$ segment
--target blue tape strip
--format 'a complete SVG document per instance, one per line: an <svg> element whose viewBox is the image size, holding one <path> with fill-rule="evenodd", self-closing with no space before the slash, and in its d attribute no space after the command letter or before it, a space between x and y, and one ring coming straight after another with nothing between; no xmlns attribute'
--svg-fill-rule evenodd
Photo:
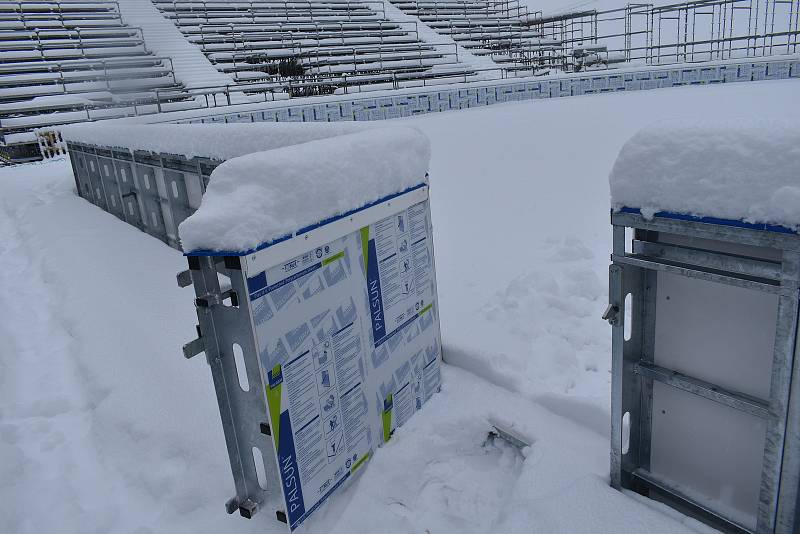
<svg viewBox="0 0 800 534"><path fill-rule="evenodd" d="M297 231L294 235L288 234L274 240L262 243L257 247L242 251L219 251L204 249L194 250L184 254L184 256L245 256L252 253L257 252L294 237L302 235L320 227L350 216L357 213L410 192L426 187L428 184L424 182L407 189L381 198L356 209L350 210L341 214L327 218L315 224L304 227Z"/></svg>
<svg viewBox="0 0 800 534"><path fill-rule="evenodd" d="M797 231L791 229L781 225L774 225L766 223L749 223L744 221L727 219L712 217L704 217L672 212L662 211L654 214L657 217L695 222L737 227L779 233L797 235ZM641 208L622 207L618 212L641 215Z"/></svg>

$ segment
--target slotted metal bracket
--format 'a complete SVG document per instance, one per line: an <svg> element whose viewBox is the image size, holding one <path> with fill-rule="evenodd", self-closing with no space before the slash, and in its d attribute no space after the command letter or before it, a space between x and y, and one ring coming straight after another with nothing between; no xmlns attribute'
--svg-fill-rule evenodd
<svg viewBox="0 0 800 534"><path fill-rule="evenodd" d="M192 283L191 273L190 270L186 270L179 272L176 276L178 286L182 288L190 286Z"/></svg>
<svg viewBox="0 0 800 534"><path fill-rule="evenodd" d="M521 450L532 445L532 440L519 432L515 429L507 425L500 423L490 421L491 426L490 435L501 439L515 447Z"/></svg>
<svg viewBox="0 0 800 534"><path fill-rule="evenodd" d="M608 322L612 326L617 326L619 319L619 308L617 305L609 303L604 312L602 316L602 319Z"/></svg>
<svg viewBox="0 0 800 534"><path fill-rule="evenodd" d="M189 359L205 351L205 346L202 338L198 337L183 346L183 354L185 358Z"/></svg>
<svg viewBox="0 0 800 534"><path fill-rule="evenodd" d="M262 432L262 426L255 422L268 420L262 375L256 351L254 335L250 327L249 301L239 301L238 294L247 295L247 282L244 273L234 261L217 261L209 257L189 257L189 272L196 297L194 302L198 320L198 338L184 346L184 355L188 358L204 351L211 371L231 467L236 495L226 502L226 511L232 513L238 510L243 517L250 518L266 506L280 507L283 501L272 436ZM245 369L237 369L237 362L234 356L234 344L241 348L243 358L238 363ZM230 279L231 288L222 291L219 274ZM257 461L263 461L265 480L259 480ZM240 375L247 375L247 388L240 380ZM254 453L255 448L261 452L259 460Z"/></svg>

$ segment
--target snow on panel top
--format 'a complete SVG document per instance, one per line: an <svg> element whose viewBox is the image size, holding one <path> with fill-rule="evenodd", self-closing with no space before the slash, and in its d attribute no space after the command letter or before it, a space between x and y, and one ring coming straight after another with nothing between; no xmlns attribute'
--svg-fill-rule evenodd
<svg viewBox="0 0 800 534"><path fill-rule="evenodd" d="M64 140L100 146L180 155L190 158L195 156L221 160L225 160L251 153L364 130L377 127L368 123L342 122L332 123L286 123L214 124L146 124L142 125L130 124L108 125L96 123L86 123L60 127Z"/></svg>
<svg viewBox="0 0 800 534"><path fill-rule="evenodd" d="M199 209L179 226L179 234L184 251L210 250L244 252L313 224L344 213L425 182L430 156L430 145L426 136L414 128L394 127L359 132L251 154L228 160L214 169Z"/></svg>
<svg viewBox="0 0 800 534"><path fill-rule="evenodd" d="M659 211L667 211L691 215L781 225L794 229L800 228L800 123L785 121L754 121L732 120L719 122L664 122L641 130L624 145L613 167L610 177L612 209L618 210L623 207L640 208L646 218Z"/></svg>

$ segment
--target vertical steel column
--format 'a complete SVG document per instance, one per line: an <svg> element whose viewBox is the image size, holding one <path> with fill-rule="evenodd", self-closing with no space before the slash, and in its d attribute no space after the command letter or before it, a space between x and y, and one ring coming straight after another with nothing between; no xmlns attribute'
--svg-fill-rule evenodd
<svg viewBox="0 0 800 534"><path fill-rule="evenodd" d="M279 478L270 436L262 375L256 351L246 280L238 257L225 257L224 262L216 263L221 257L189 257L191 281L195 288L199 338L184 346L184 355L188 358L204 351L211 370L234 481L236 495L225 504L229 514L238 509L242 516L249 518L268 502L277 502ZM266 476L264 488L259 483L254 447L260 450ZM241 348L243 369L237 369L234 352L234 344ZM219 273L229 277L231 285L230 289L220 288ZM241 379L242 374L247 376L247 389Z"/></svg>
<svg viewBox="0 0 800 534"><path fill-rule="evenodd" d="M798 336L797 327L800 314L798 310L798 301L800 294L800 252L784 251L782 261L781 285L786 294L787 301L793 301L793 305L788 302L787 317L791 323L779 326L781 344L783 349L793 356L786 420L783 456L775 530L776 534L796 534L800 529L800 355L800 340Z"/></svg>
<svg viewBox="0 0 800 534"><path fill-rule="evenodd" d="M617 489L622 489L622 445L623 431L622 427L623 417L622 405L623 361L624 323L625 316L622 271L622 266L612 264L609 268L609 304L604 318L608 320L612 327L612 358L611 427L611 486ZM614 254L625 254L625 228L614 225L613 230L613 248Z"/></svg>
<svg viewBox="0 0 800 534"><path fill-rule="evenodd" d="M788 406L796 339L796 331L798 312L798 294L796 283L785 287L782 281L778 302L778 309L771 378L770 395L770 416L768 422L761 481L757 521L757 533L779 532L776 528L776 516L778 508L779 492L786 434ZM791 274L787 272L793 265L782 264L782 273Z"/></svg>

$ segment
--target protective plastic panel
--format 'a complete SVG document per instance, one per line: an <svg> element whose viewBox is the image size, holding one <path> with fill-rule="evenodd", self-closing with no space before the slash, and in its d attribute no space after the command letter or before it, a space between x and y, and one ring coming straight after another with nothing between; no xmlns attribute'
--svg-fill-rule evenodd
<svg viewBox="0 0 800 534"><path fill-rule="evenodd" d="M741 393L745 393L765 400L769 400L778 296L773 294L660 272L658 272L654 357L657 365L689 375Z"/></svg>
<svg viewBox="0 0 800 534"><path fill-rule="evenodd" d="M652 433L650 468L652 473L681 489L695 500L749 528L755 529L765 440L766 421L706 399L684 392L655 381L653 388Z"/></svg>
<svg viewBox="0 0 800 534"><path fill-rule="evenodd" d="M367 460L376 446L380 445L439 389L441 352L430 220L428 201L424 201L258 273L247 271L249 295L272 432L290 529L295 529ZM269 248L256 254L247 264L265 264L257 256L269 257Z"/></svg>

